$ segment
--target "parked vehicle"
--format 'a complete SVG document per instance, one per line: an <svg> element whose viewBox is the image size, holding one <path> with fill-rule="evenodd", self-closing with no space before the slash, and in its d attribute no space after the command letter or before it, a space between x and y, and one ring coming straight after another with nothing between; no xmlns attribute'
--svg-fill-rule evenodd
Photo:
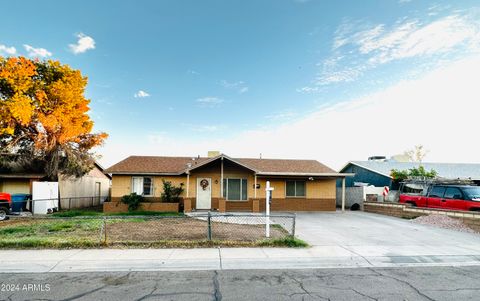
<svg viewBox="0 0 480 301"><path fill-rule="evenodd" d="M2 221L8 219L8 216L6 216L10 213L12 201L11 199L11 195L7 193L0 193L0 221Z"/></svg>
<svg viewBox="0 0 480 301"><path fill-rule="evenodd" d="M480 186L464 185L431 184L420 193L401 193L399 203L410 204L410 205L420 207L455 210L472 211L480 211Z"/></svg>

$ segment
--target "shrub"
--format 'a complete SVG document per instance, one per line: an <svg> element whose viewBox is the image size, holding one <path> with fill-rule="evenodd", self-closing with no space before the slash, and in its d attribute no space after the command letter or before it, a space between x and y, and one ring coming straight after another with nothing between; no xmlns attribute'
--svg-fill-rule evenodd
<svg viewBox="0 0 480 301"><path fill-rule="evenodd" d="M437 176L437 172L436 171L432 169L428 171L422 166L417 167L419 168L413 168L406 170L402 170L392 169L391 172L391 178L398 183L407 179L414 178L432 179L436 177Z"/></svg>
<svg viewBox="0 0 480 301"><path fill-rule="evenodd" d="M129 212L137 210L140 204L144 199L143 196L139 195L136 194L136 193L132 193L129 195L125 195L121 198L121 202L128 205L128 210Z"/></svg>
<svg viewBox="0 0 480 301"><path fill-rule="evenodd" d="M166 202L177 203L180 201L180 196L181 194L184 190L183 185L185 184L181 183L179 187L174 186L170 181L168 181L162 180L163 184L163 193L161 194L161 198L162 202Z"/></svg>

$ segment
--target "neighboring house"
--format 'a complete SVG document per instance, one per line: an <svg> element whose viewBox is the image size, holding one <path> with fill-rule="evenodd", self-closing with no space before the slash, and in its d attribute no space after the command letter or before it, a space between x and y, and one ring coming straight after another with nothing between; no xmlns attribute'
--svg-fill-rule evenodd
<svg viewBox="0 0 480 301"><path fill-rule="evenodd" d="M59 193L61 201L60 205L62 209L85 207L101 203L109 196L111 176L104 173L103 167L96 162L94 168L87 174L80 178L76 178L59 176ZM34 174L21 172L0 173L0 192L4 192L12 194L32 194L32 183L35 181L41 181L45 178L45 174Z"/></svg>
<svg viewBox="0 0 480 301"><path fill-rule="evenodd" d="M192 209L217 210L224 206L224 211L265 211L265 193L266 181L270 181L273 191L271 206L272 211L335 211L336 181L348 175L339 173L315 160L258 159L248 158L231 158L222 154L213 157L168 157L146 156L131 156L107 169L106 172L112 174L112 201L119 201L121 197L134 192L144 196L154 202L160 202L163 189L162 180L171 181L173 185L178 186L182 184L185 190L181 196L186 204L191 204Z"/></svg>
<svg viewBox="0 0 480 301"><path fill-rule="evenodd" d="M392 169L405 170L413 168L418 168L421 164L428 172L432 169L436 171L439 177L454 179L470 179L480 185L480 164L433 163L405 162L399 162L393 159L387 159L384 157L379 156L377 157L372 157L367 161L351 161L344 166L340 171L342 173L348 173L354 175L345 179L346 188L346 195L345 199L346 207L355 208L361 208L364 201L369 200L383 201L384 199L391 201L398 201L398 183L395 183L390 175ZM390 191L386 198L384 198L382 194L385 186L389 187ZM337 191L341 191L341 182L337 180ZM337 203L338 207L342 203L341 199L337 196Z"/></svg>
<svg viewBox="0 0 480 301"><path fill-rule="evenodd" d="M454 163L430 163L408 162L398 162L390 160L379 161L375 160L371 160L367 161L352 161L347 164L339 171L343 173L353 173L355 175L346 179L346 187L352 187L356 186L355 183L362 183L379 187L388 186L392 189L399 189L394 184L391 176L390 175L392 169L405 170L413 168L418 168L421 164L428 172L432 169L436 171L439 177L451 179L470 179L480 185L480 164ZM341 186L338 182L337 186Z"/></svg>

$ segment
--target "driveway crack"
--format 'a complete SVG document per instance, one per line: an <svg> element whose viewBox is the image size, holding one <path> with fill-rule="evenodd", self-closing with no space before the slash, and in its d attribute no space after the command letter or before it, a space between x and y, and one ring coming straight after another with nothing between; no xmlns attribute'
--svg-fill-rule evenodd
<svg viewBox="0 0 480 301"><path fill-rule="evenodd" d="M338 245L342 248L360 257L366 261L369 265L374 266L366 257L356 252L345 247L341 245Z"/></svg>

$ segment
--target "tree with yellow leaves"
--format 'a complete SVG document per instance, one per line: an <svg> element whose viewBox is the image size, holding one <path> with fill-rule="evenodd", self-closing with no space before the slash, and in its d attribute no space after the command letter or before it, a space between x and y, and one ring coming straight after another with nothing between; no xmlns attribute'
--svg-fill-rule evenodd
<svg viewBox="0 0 480 301"><path fill-rule="evenodd" d="M75 70L57 61L35 61L22 57L16 57L6 58L0 57L0 146L2 155L8 159L3 161L4 165L15 164L40 169L51 179L55 180L61 174L68 176L82 176L93 168L95 155L91 150L96 146L101 145L108 135L104 133L92 133L93 123L88 114L90 101L83 96L87 82L87 78L83 76L79 70Z"/></svg>

